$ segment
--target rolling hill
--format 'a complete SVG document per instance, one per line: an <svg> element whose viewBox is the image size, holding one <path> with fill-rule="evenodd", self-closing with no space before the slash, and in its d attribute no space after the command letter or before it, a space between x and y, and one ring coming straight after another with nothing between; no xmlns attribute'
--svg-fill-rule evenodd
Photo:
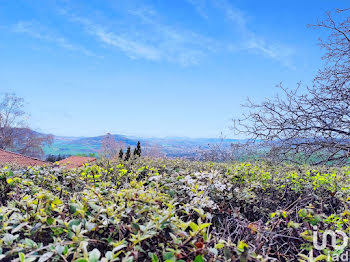
<svg viewBox="0 0 350 262"><path fill-rule="evenodd" d="M169 157L180 157L193 155L199 148L207 148L209 144L213 144L222 142L222 140L218 138L195 138L177 137L155 138L131 137L117 134L113 135L116 141L123 141L128 146L136 146L137 142L140 141L142 145L156 146L164 154ZM93 153L98 154L101 147L101 143L104 137L105 136L87 137L74 137L54 136L53 142L50 146L46 146L44 150L46 155L52 154L55 155L62 154L66 155L87 154ZM228 145L240 140L235 139L225 139L223 142Z"/></svg>

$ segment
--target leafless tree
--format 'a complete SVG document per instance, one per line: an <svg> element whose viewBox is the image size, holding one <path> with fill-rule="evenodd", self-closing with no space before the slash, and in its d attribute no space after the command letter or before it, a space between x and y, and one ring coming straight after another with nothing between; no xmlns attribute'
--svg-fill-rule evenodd
<svg viewBox="0 0 350 262"><path fill-rule="evenodd" d="M109 159L113 159L118 157L118 152L119 154L120 149L124 149L126 146L124 142L123 141L119 141L117 142L115 138L112 134L108 133L104 136L104 137L101 144L101 148L100 153L101 157L103 157Z"/></svg>
<svg viewBox="0 0 350 262"><path fill-rule="evenodd" d="M333 18L331 13L327 13L327 19L310 27L327 29L330 33L327 39L320 39L320 44L326 51L323 58L326 62L325 67L318 72L311 87L307 87L304 93L299 92L301 84L295 89L291 90L279 85L282 91L282 96L276 96L257 104L248 100L244 106L249 110L241 119L234 120L233 128L237 134L243 134L257 142L263 147L269 148L269 156L279 160L288 160L300 163L305 161L314 164L342 164L348 161L350 149L350 88L349 84L350 78L350 20L348 16L350 9L337 10L335 18Z"/></svg>
<svg viewBox="0 0 350 262"><path fill-rule="evenodd" d="M229 143L225 141L226 137L222 134L221 135L218 142L214 143L208 143L205 147L203 146L199 147L195 154L194 155L193 160L205 161L222 162L237 160L238 159L236 150L234 150L235 145Z"/></svg>
<svg viewBox="0 0 350 262"><path fill-rule="evenodd" d="M156 143L154 143L144 142L142 156L152 158L161 158L165 157L165 154L161 146Z"/></svg>
<svg viewBox="0 0 350 262"><path fill-rule="evenodd" d="M43 150L43 145L52 143L52 136L48 135L44 135L36 132L30 129L26 125L26 115L23 109L24 107L24 100L18 97L14 94L5 93L0 101L0 148L5 150L9 150L15 152L34 157L42 157L44 153Z"/></svg>
<svg viewBox="0 0 350 262"><path fill-rule="evenodd" d="M15 134L14 138L15 137L12 150L18 153L29 156L40 158L42 158L44 154L43 148L45 145L49 145L52 143L53 137L52 135L47 135L39 133L36 132L28 128L17 128Z"/></svg>
<svg viewBox="0 0 350 262"><path fill-rule="evenodd" d="M348 82L350 77L350 16L349 18L350 8L345 9L338 9L337 12L336 21L330 12L325 13L327 17L324 21L320 21L314 25L309 25L309 27L327 29L330 33L326 39L319 38L320 47L326 50L326 52L323 58L326 62L325 68L321 69L315 79L315 83L318 87L322 87L328 89L333 88L337 89L342 88L349 88Z"/></svg>
<svg viewBox="0 0 350 262"><path fill-rule="evenodd" d="M222 162L243 161L252 161L257 160L264 157L265 153L264 148L262 148L260 143L252 140L247 140L243 142L235 141L237 142L228 142L225 136L221 135L219 141L215 143L210 143L205 147L199 147L194 156L190 158L191 160L204 161Z"/></svg>

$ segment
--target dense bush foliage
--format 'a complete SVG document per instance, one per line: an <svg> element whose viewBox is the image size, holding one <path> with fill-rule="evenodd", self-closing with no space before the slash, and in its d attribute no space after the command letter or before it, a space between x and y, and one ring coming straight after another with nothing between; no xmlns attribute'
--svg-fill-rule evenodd
<svg viewBox="0 0 350 262"><path fill-rule="evenodd" d="M141 158L119 163L104 162L74 170L66 170L55 167L35 167L24 169L5 167L0 170L0 260L12 261L129 261L268 261L272 258L282 261L316 261L309 258L312 248L312 229L315 224L320 230L339 229L349 232L349 209L350 168L323 168L287 166L269 166L263 163L251 164L247 163L227 164L205 163L176 160L154 160ZM321 260L327 252L331 254L344 252L330 247L323 251L313 250L313 256Z"/></svg>

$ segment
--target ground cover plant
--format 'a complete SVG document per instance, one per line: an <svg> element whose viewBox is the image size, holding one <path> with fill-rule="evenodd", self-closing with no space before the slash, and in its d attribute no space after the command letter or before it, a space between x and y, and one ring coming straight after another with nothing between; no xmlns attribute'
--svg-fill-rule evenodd
<svg viewBox="0 0 350 262"><path fill-rule="evenodd" d="M341 250L334 250L330 244L322 251L316 250L312 244L313 226L317 226L319 231L340 229L349 233L349 213L350 167L335 168L285 165L273 166L262 162L225 164L179 160L153 159L138 158L127 161L110 162L102 160L95 165L88 165L78 169L67 170L56 167L36 167L22 168L6 166L0 169L0 260L5 261L147 261L270 261L274 258L279 261L325 261L335 255L347 251L347 247Z"/></svg>

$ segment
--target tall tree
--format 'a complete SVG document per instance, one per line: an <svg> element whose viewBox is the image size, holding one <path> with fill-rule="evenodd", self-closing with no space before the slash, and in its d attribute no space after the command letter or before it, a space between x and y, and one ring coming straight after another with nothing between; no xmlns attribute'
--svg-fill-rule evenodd
<svg viewBox="0 0 350 262"><path fill-rule="evenodd" d="M140 141L138 141L137 146L135 150L135 154L140 157L141 157L141 151L142 153L141 149L141 145Z"/></svg>
<svg viewBox="0 0 350 262"><path fill-rule="evenodd" d="M326 29L329 31L328 39L320 39L320 44L326 51L323 58L326 62L325 67L318 72L311 87L307 87L305 93L300 93L298 88L293 90L287 89L280 85L283 95L268 99L258 104L248 101L245 105L249 112L242 118L235 121L234 128L237 132L245 135L253 141L266 145L270 148L269 155L278 160L288 160L298 162L308 162L314 164L323 164L327 163L342 164L348 161L350 149L350 30L349 9L337 10L335 18L331 13L327 13L327 18L311 27Z"/></svg>
<svg viewBox="0 0 350 262"><path fill-rule="evenodd" d="M124 152L123 154L123 149L121 148L119 152L119 157L118 155L119 159L123 160L121 159L123 159Z"/></svg>
<svg viewBox="0 0 350 262"><path fill-rule="evenodd" d="M130 159L131 154L131 150L130 146L128 146L125 156L124 160L127 161Z"/></svg>
<svg viewBox="0 0 350 262"><path fill-rule="evenodd" d="M28 128L25 120L26 118L26 114L24 110L24 100L18 97L14 94L5 93L0 101L0 148L3 149L34 157L42 157L44 153L43 150L43 146L52 142L52 136L40 134Z"/></svg>

